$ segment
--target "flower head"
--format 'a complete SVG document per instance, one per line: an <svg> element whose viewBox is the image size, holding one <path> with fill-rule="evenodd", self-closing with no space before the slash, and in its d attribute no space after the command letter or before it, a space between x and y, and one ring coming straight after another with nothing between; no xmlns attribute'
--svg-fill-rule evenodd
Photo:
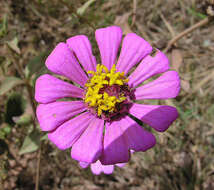
<svg viewBox="0 0 214 190"><path fill-rule="evenodd" d="M48 74L40 76L36 82L35 98L40 104L37 109L37 116L40 126L43 131L48 131L48 138L59 148L63 150L72 147L71 152L71 157L80 162L91 164L92 168L98 165L114 165L120 163L128 162L130 158L130 151L146 151L155 145L156 141L154 135L135 122L136 118L149 125L157 131L162 132L166 130L178 116L177 110L172 106L139 104L135 101L149 99L164 99L173 98L178 95L180 87L179 77L176 71L169 71L169 62L166 56L162 52L158 50L155 56L151 56L152 48L144 39L133 33L128 34L124 37L119 57L117 55L122 39L122 32L120 28L116 26L98 29L95 34L101 56L101 63L97 63L95 58L92 53L91 44L86 36L80 35L69 38L65 43L59 43L47 59L45 63L48 69L54 73L70 80L70 83ZM158 78L145 84L144 81L158 74L162 74Z"/></svg>
<svg viewBox="0 0 214 190"><path fill-rule="evenodd" d="M85 85L86 89L84 100L88 107L88 109L92 111L92 113L105 120L111 121L112 120L117 116L121 116L123 112L124 113L127 113L128 110L123 108L128 108L126 107L128 106L123 104L128 104L131 96L131 91L128 86L127 81L128 83L128 78L124 77L124 73L116 72L116 65L114 64L111 69L110 72L105 65L103 65L97 64L96 68L97 72L91 71L87 71L93 75Z"/></svg>

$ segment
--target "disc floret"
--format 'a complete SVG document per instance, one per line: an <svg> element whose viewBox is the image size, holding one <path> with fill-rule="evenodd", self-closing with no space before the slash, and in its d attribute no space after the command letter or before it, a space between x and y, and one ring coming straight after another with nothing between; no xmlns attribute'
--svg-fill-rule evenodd
<svg viewBox="0 0 214 190"><path fill-rule="evenodd" d="M94 111L98 116L103 116L108 117L112 115L115 115L119 110L121 106L120 105L127 100L126 92L128 88L127 81L128 83L128 78L124 77L124 72L116 72L116 65L114 64L109 72L108 68L106 66L99 64L96 67L96 72L92 71L88 71L88 72L91 76L87 83L85 84L86 90L84 101L87 103L88 107Z"/></svg>

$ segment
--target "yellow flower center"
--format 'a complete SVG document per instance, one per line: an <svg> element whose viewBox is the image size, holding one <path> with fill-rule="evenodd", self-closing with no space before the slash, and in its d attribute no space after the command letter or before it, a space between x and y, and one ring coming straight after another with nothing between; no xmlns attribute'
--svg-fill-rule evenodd
<svg viewBox="0 0 214 190"><path fill-rule="evenodd" d="M84 100L87 104L89 108L94 108L98 116L101 116L103 112L104 113L112 113L117 112L117 105L121 103L126 100L125 94L120 90L120 87L127 85L128 80L129 79L124 76L124 72L120 73L121 72L116 72L116 68L115 63L112 67L110 71L108 70L106 66L98 64L96 67L96 72L92 71L88 71L88 75L89 74L93 75L91 77L85 85L86 89L86 92Z"/></svg>

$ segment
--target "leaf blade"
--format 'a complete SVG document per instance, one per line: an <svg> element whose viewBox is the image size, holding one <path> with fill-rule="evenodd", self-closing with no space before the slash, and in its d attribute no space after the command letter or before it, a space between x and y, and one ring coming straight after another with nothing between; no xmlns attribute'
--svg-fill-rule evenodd
<svg viewBox="0 0 214 190"><path fill-rule="evenodd" d="M40 143L40 134L37 130L33 130L29 135L25 137L24 141L19 152L19 156L20 155L28 153L35 152L37 150L38 150Z"/></svg>
<svg viewBox="0 0 214 190"><path fill-rule="evenodd" d="M5 77L3 81L1 82L0 87L0 95L3 95L13 88L18 85L24 84L24 82L20 79L16 77L10 76L12 77Z"/></svg>

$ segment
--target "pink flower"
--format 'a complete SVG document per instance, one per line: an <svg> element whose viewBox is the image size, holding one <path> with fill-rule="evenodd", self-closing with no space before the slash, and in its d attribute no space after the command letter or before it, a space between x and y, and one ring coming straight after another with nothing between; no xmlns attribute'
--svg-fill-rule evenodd
<svg viewBox="0 0 214 190"><path fill-rule="evenodd" d="M175 71L169 71L169 62L166 56L162 52L158 50L155 56L151 56L152 48L144 39L133 33L128 34L124 37L118 60L117 57L122 38L122 32L120 28L116 26L104 28L96 30L95 35L101 55L101 61L102 65L96 63L96 60L92 53L91 44L86 36L80 35L69 38L66 43L60 42L46 60L46 67L54 73L61 76L61 79L55 77L47 74L41 76L36 80L35 98L40 104L37 109L37 116L40 126L43 131L48 131L48 138L60 149L64 150L72 147L71 152L71 157L76 160L90 164L99 163L103 165L112 165L120 163L128 162L130 158L130 150L139 151L146 151L155 145L156 141L154 135L146 130L132 119L134 117L149 125L157 131L162 132L166 130L178 116L177 110L174 107L161 105L144 105L136 103L137 100L174 98L178 95L180 88L179 74ZM158 74L162 74L158 78L140 86L144 81ZM68 82L60 80L65 77L73 82Z"/></svg>
<svg viewBox="0 0 214 190"><path fill-rule="evenodd" d="M92 173L96 175L100 175L101 173L108 174L112 174L114 170L114 166L123 167L124 167L126 163L121 163L113 165L102 165L102 164L98 159L95 163L91 163L91 164L84 162L79 162L79 164L82 168L86 168L90 166Z"/></svg>

